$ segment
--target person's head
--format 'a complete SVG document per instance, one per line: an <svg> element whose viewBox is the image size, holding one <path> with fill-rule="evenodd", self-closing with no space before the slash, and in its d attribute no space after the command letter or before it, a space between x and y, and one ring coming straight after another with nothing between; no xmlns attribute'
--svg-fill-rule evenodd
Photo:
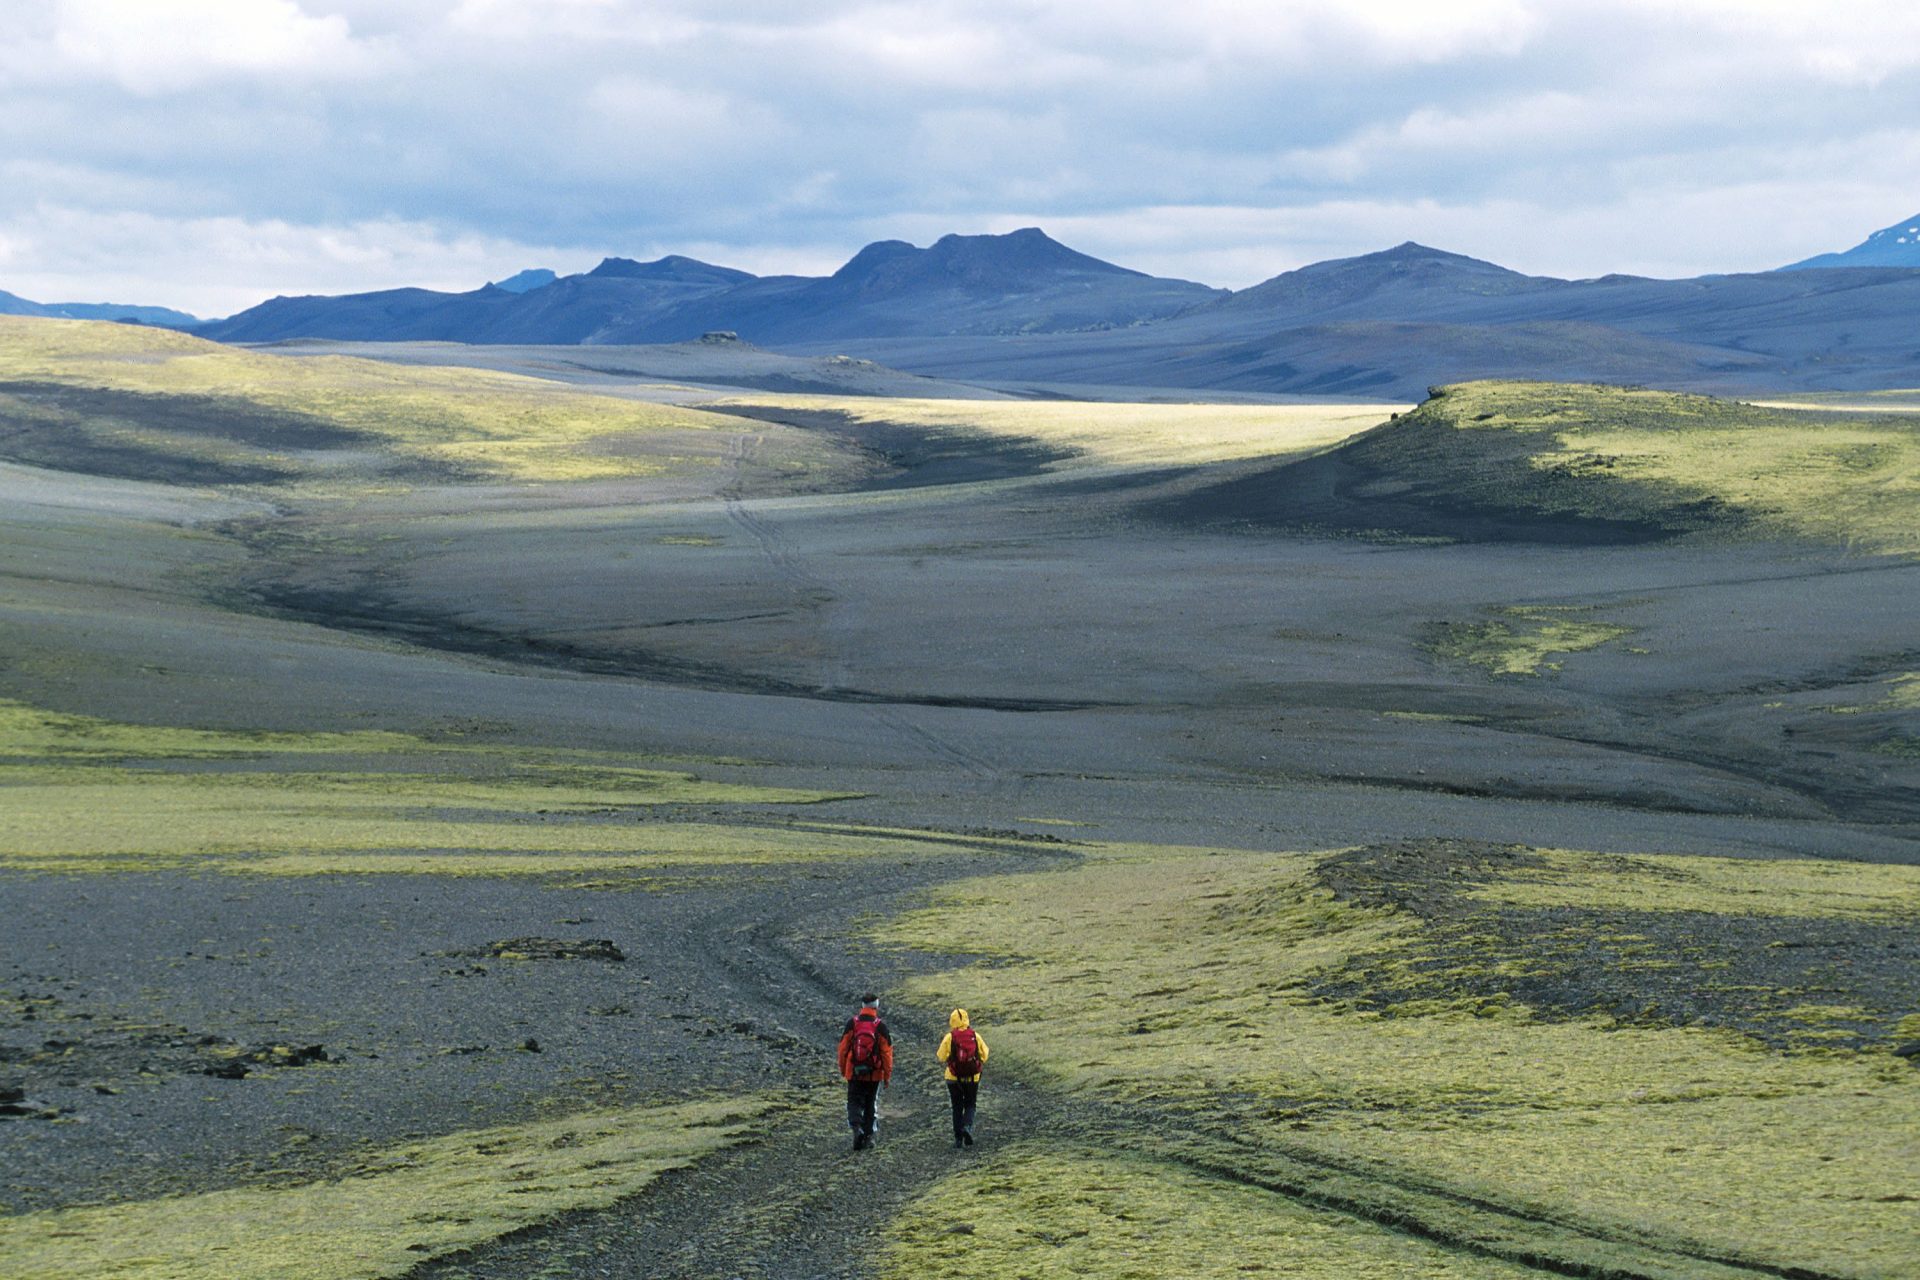
<svg viewBox="0 0 1920 1280"><path fill-rule="evenodd" d="M863 1007L870 1007L877 1010L878 1004L878 998L876 994L870 992L861 997L861 1003Z"/></svg>
<svg viewBox="0 0 1920 1280"><path fill-rule="evenodd" d="M955 1008L950 1015L949 1021L950 1029L956 1030L969 1025L969 1016L966 1010L962 1008Z"/></svg>

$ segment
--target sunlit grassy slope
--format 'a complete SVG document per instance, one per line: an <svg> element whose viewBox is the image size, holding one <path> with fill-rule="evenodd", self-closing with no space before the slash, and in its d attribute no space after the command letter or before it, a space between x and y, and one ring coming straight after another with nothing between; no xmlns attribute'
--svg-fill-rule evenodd
<svg viewBox="0 0 1920 1280"><path fill-rule="evenodd" d="M715 456L700 456L700 438L733 420L693 410L597 395L534 378L470 369L411 367L344 357L293 358L240 350L162 330L117 324L0 317L0 422L46 431L79 431L100 447L143 452L158 458L181 455L295 478L311 468L298 451L316 434L338 448L359 439L424 466L450 468L468 475L537 482L655 475L678 468L718 465Z"/></svg>
<svg viewBox="0 0 1920 1280"><path fill-rule="evenodd" d="M75 873L174 867L251 875L399 874L605 876L639 885L650 871L876 856L896 859L953 856L954 848L907 832L826 823L771 827L747 821L753 806L812 804L836 798L830 793L720 782L608 753L437 742L394 733L241 733L121 724L0 701L0 868ZM675 805L702 805L699 822L634 821L645 812ZM713 818L714 807L739 810L742 822ZM976 854L995 842L979 839L968 846Z"/></svg>
<svg viewBox="0 0 1920 1280"><path fill-rule="evenodd" d="M965 882L888 933L905 946L935 936L942 951L978 950L981 965L914 979L912 993L934 1007L965 1003L997 1051L1038 1062L1065 1090L1119 1107L1110 1139L1151 1160L1183 1142L1189 1158L1257 1180L1263 1166L1293 1162L1285 1186L1340 1171L1341 1200L1448 1239L1488 1241L1518 1232L1508 1257L1535 1253L1603 1274L1610 1241L1878 1280L1907 1276L1920 1241L1920 1074L1884 1046L1843 1049L1821 1029L1836 1021L1884 1019L1883 1037L1902 1014L1834 1007L1863 997L1785 986L1730 968L1710 944L1730 912L1787 940L1804 936L1808 920L1852 920L1877 929L1866 955L1920 925L1920 869L1553 853L1516 854L1507 872L1489 872L1446 930L1389 900L1335 892L1335 857L1105 846L1073 870ZM957 1181L940 1211L1012 1238L1030 1220L1090 1225L1137 1170L1097 1177L1069 1152L1058 1176L1009 1171L1005 1195L971 1197ZM1529 1007L1512 989L1648 992L1660 974L1753 1011L1752 1026L1792 1029L1784 1046L1727 1024ZM1151 1274L1089 1243L1073 1256L1079 1276ZM1216 1190L1199 1210L1261 1236L1233 1192ZM922 1262L930 1242L909 1217L899 1227L900 1259ZM1315 1275L1380 1274L1346 1262ZM1505 1210L1494 1231L1475 1200ZM1623 902L1668 924L1619 913Z"/></svg>
<svg viewBox="0 0 1920 1280"><path fill-rule="evenodd" d="M1344 447L1342 455L1391 486L1394 498L1493 511L1641 523L1677 532L1734 526L1850 544L1876 552L1920 553L1920 418L1904 413L1846 416L1772 408L1644 389L1544 383L1484 382L1447 387L1415 411Z"/></svg>
<svg viewBox="0 0 1920 1280"><path fill-rule="evenodd" d="M349 1177L279 1188L242 1188L195 1195L0 1217L0 1253L6 1274L47 1280L359 1280L405 1275L432 1258L459 1251L571 1211L603 1208L639 1191L660 1175L741 1140L771 1104L760 1098L604 1110L552 1120L460 1133L371 1153Z"/></svg>
<svg viewBox="0 0 1920 1280"><path fill-rule="evenodd" d="M752 396L715 402L842 414L853 424L879 422L980 433L1041 442L1100 463L1133 466L1195 465L1236 459L1306 453L1333 445L1375 425L1407 406L1382 404L1246 405L949 400L792 395Z"/></svg>

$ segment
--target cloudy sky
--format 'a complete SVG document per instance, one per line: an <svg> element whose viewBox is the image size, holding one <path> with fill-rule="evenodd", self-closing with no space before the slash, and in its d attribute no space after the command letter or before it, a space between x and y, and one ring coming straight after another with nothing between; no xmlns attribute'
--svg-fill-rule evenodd
<svg viewBox="0 0 1920 1280"><path fill-rule="evenodd" d="M1417 240L1546 275L1685 274L1764 268L1852 243L1920 209L1920 4L1864 0L1035 0L0 0L0 288L42 301L140 301L223 315L277 293L336 292L410 284L463 289L535 264L580 271L604 256L682 252L757 271L828 272L866 241L1041 226L1073 246L1142 269L1239 288L1301 263Z"/></svg>

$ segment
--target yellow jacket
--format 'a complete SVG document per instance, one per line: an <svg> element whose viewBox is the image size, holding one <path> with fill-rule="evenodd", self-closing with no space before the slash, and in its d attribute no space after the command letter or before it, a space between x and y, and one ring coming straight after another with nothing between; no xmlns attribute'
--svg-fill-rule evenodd
<svg viewBox="0 0 1920 1280"><path fill-rule="evenodd" d="M942 1040L936 1055L939 1062L948 1063L952 1054L952 1032L970 1026L967 1012L963 1009L954 1009L949 1018L950 1031ZM988 1046L976 1029L974 1033L980 1062L984 1066L989 1054ZM961 1080L949 1065L945 1072L945 1079L949 1081ZM977 1073L965 1079L977 1080L981 1077Z"/></svg>

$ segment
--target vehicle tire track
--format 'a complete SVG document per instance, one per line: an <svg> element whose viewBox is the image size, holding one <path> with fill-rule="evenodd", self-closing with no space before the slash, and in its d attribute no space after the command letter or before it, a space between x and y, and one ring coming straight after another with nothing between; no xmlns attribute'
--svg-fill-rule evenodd
<svg viewBox="0 0 1920 1280"><path fill-rule="evenodd" d="M764 436L744 433L735 437L728 454L733 473L721 492L726 517L751 538L780 580L808 606L820 615L820 690L827 695L846 689L848 680L847 653L850 647L835 633L845 625L844 612L836 607L842 596L811 570L803 553L771 523L754 511L744 495L745 468L757 460ZM975 793L996 794L1010 776L993 760L925 727L897 708L876 702L864 704L868 715L895 740L959 772Z"/></svg>

